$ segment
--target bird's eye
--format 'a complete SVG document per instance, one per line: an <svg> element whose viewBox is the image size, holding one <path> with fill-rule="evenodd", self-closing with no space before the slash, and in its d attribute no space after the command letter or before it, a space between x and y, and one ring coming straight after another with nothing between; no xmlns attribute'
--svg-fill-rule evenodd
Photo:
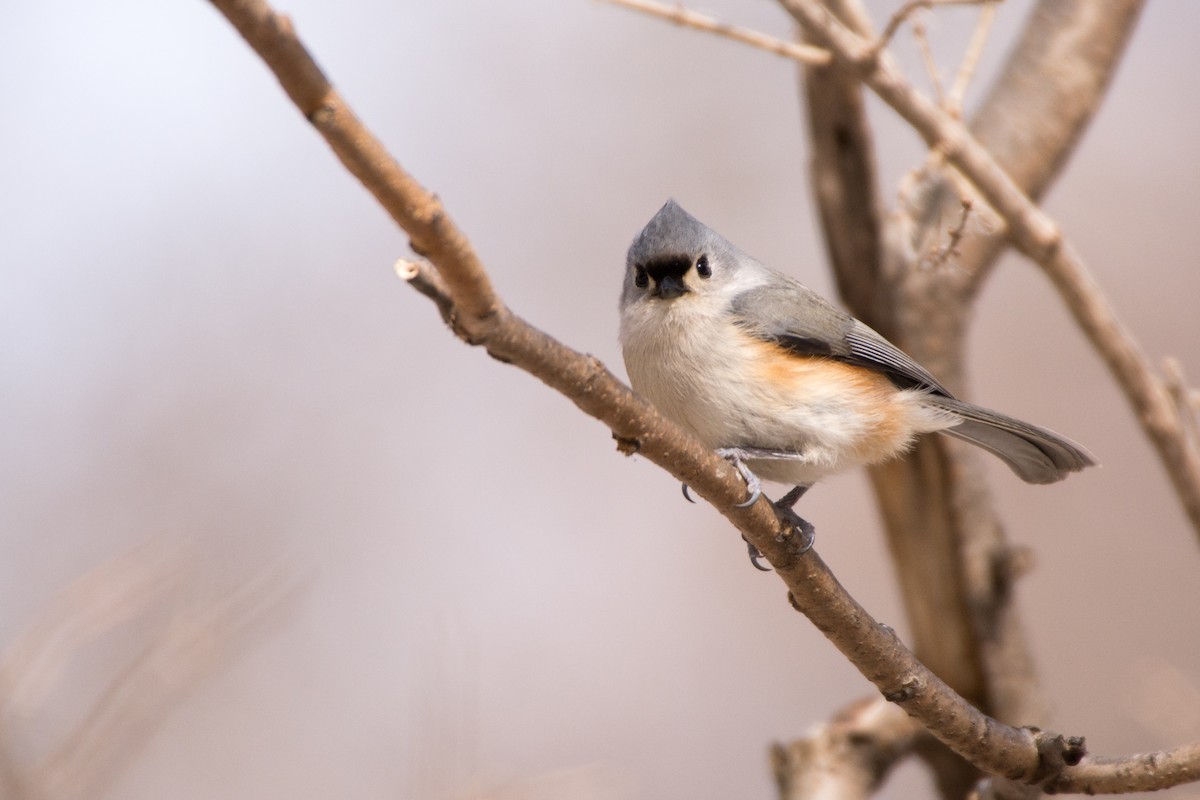
<svg viewBox="0 0 1200 800"><path fill-rule="evenodd" d="M635 286L639 288L647 288L649 279L646 269L640 265L635 266Z"/></svg>
<svg viewBox="0 0 1200 800"><path fill-rule="evenodd" d="M712 273L711 267L707 255L701 255L697 260L695 267L698 275L702 278L709 278Z"/></svg>

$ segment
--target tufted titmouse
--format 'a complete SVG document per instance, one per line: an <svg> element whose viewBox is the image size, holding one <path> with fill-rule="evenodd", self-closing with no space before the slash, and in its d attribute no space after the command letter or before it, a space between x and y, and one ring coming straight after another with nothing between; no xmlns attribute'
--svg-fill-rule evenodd
<svg viewBox="0 0 1200 800"><path fill-rule="evenodd" d="M754 260L669 200L631 243L620 304L622 352L633 388L708 446L734 461L752 491L750 502L758 498L758 476L797 487L775 505L790 508L808 486L828 475L904 454L919 434L941 432L981 447L1002 459L1026 483L1051 483L1097 462L1086 449L1055 433L956 399L925 369L869 327L834 306L797 281ZM795 521L811 533L811 526L793 515Z"/></svg>

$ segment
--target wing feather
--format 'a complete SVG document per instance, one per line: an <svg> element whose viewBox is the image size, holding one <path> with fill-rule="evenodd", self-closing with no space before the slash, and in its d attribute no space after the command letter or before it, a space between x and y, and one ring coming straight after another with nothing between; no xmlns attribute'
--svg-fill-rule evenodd
<svg viewBox="0 0 1200 800"><path fill-rule="evenodd" d="M949 397L953 396L932 374L874 330L826 301L814 292L788 276L777 273L778 279L769 286L759 286L739 294L730 305L735 323L756 337L773 343L796 355L826 357L881 372L902 388L920 388Z"/></svg>

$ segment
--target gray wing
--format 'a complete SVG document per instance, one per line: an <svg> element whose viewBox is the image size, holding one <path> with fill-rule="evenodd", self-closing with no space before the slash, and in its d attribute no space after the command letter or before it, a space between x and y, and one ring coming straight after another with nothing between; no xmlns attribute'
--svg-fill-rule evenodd
<svg viewBox="0 0 1200 800"><path fill-rule="evenodd" d="M923 388L948 397L953 395L929 372L871 328L826 301L813 291L787 276L778 273L771 286L758 287L736 295L731 305L731 313L736 324L758 338L772 342L798 355L826 357L875 370L886 375L899 386L906 388Z"/></svg>

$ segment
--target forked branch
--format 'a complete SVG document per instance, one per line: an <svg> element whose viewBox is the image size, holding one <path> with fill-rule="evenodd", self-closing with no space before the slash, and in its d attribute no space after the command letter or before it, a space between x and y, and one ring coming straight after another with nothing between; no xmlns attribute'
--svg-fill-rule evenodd
<svg viewBox="0 0 1200 800"><path fill-rule="evenodd" d="M1200 536L1200 445L1190 439L1163 378L1156 372L1056 223L1029 199L989 153L960 122L924 97L884 58L880 58L874 45L839 23L818 0L780 0L812 30L814 37L858 71L864 83L914 128L930 146L967 177L1007 225L1011 243L1046 272L1076 320L1104 360L1129 401L1148 438L1154 444L1196 533Z"/></svg>

